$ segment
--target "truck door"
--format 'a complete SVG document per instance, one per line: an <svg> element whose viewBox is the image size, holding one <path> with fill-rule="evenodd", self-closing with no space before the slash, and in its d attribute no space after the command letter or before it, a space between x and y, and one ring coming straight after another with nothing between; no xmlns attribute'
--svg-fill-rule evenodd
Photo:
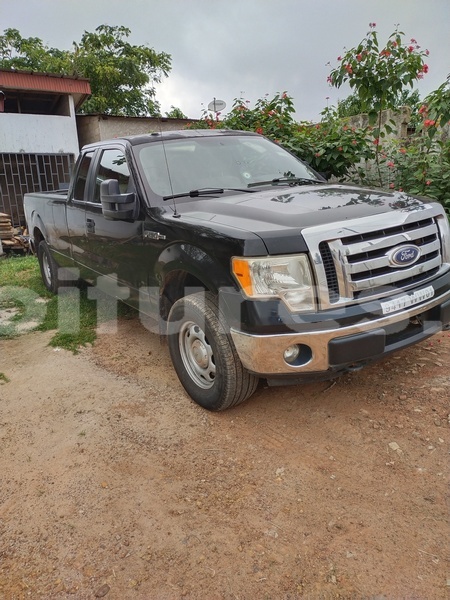
<svg viewBox="0 0 450 600"><path fill-rule="evenodd" d="M88 181L90 176L92 163L96 152L92 150L81 155L75 167L74 176L69 192L66 209L68 234L69 238L67 242L70 247L71 254L76 264L81 270L81 277L86 277L88 274L83 267L90 262L87 260L88 242L86 232L86 224L85 209L88 191Z"/></svg>
<svg viewBox="0 0 450 600"><path fill-rule="evenodd" d="M147 284L144 277L145 261L143 254L143 222L139 219L134 221L124 220L111 220L104 217L100 197L100 183L107 179L114 179L118 180L121 193L137 192L123 148L119 146L112 146L99 149L93 167L93 176L90 182L90 191L88 200L85 207L86 229L89 267L94 273L111 278L112 284L115 280L120 285L130 288L130 296L137 298L139 287Z"/></svg>

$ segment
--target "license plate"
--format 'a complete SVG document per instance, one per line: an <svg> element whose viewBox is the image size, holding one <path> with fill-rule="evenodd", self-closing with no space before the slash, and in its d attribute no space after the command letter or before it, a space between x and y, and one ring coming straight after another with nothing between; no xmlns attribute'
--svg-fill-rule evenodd
<svg viewBox="0 0 450 600"><path fill-rule="evenodd" d="M381 305L383 314L387 314L410 307L423 301L433 297L435 292L433 286L429 286L425 288L414 292L386 302L381 302Z"/></svg>

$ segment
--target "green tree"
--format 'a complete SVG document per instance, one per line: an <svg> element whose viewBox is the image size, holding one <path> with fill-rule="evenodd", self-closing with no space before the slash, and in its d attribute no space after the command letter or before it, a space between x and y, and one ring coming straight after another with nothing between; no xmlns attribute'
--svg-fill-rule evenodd
<svg viewBox="0 0 450 600"><path fill-rule="evenodd" d="M57 73L65 73L68 65L68 52L45 46L42 40L36 37L23 38L17 29L10 28L3 31L3 35L0 35L0 67L4 69L12 69L34 71Z"/></svg>
<svg viewBox="0 0 450 600"><path fill-rule="evenodd" d="M367 111L367 106L363 110L362 102L356 93L353 93L343 100L338 102L337 113L339 117L348 117L361 114ZM414 90L404 89L399 93L397 97L393 102L393 106L396 109L406 106L410 107L413 112L417 112L420 104L420 95L418 90ZM375 107L369 105L369 110Z"/></svg>
<svg viewBox="0 0 450 600"><path fill-rule="evenodd" d="M393 133L392 124L387 124L382 128L382 111L388 109L396 110L399 97L408 85L412 87L415 81L422 78L428 71L428 65L424 63L424 58L429 55L428 50L422 50L415 39L411 39L409 43L404 43L403 37L405 34L397 29L391 35L385 44L380 47L375 23L369 23L370 29L366 36L356 47L346 51L343 55L338 57L339 65L331 71L328 81L331 85L340 88L342 84L347 82L360 102L362 111L368 113L369 125L374 126L373 133L373 142L376 147L375 157L380 184L382 186L382 175L380 167L381 138L385 137L386 133Z"/></svg>
<svg viewBox="0 0 450 600"><path fill-rule="evenodd" d="M426 116L429 120L428 126L435 127L443 126L450 121L450 73L445 82L426 97L424 101L422 113L426 112Z"/></svg>
<svg viewBox="0 0 450 600"><path fill-rule="evenodd" d="M183 113L181 109L172 105L171 104L170 111L165 113L167 118L180 119L187 119L188 117Z"/></svg>
<svg viewBox="0 0 450 600"><path fill-rule="evenodd" d="M356 47L346 51L344 55L338 57L339 65L331 71L328 80L331 85L340 88L343 83L348 82L361 104L362 111L369 113L369 124L375 125L382 110L396 108L402 93L409 84L412 88L415 81L422 78L424 74L428 72L428 66L424 62L424 57L428 55L428 50L422 51L416 40L412 38L409 44L405 44L402 37L404 33L397 30L389 37L387 43L380 48L375 23L370 23L370 29L366 36Z"/></svg>
<svg viewBox="0 0 450 600"><path fill-rule="evenodd" d="M101 25L91 33L85 31L79 43L73 43L71 50L64 51L46 46L41 39L35 37L23 38L17 29L6 29L0 37L0 68L11 68L54 73L89 78L92 94L82 107L82 113L96 112L114 115L133 116L156 116L160 114L159 105L155 98L154 84L160 82L171 70L171 56L163 52L158 53L152 47L131 45L127 40L131 32L127 27Z"/></svg>

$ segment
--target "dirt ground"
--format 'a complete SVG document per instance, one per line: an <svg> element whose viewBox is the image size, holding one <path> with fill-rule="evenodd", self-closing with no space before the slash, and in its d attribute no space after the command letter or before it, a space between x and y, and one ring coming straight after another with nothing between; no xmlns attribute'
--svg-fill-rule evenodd
<svg viewBox="0 0 450 600"><path fill-rule="evenodd" d="M51 333L33 333L0 343L0 369L10 380L0 384L0 599L177 599L235 600L316 598L371 599L444 599L450 592L448 499L450 408L450 332L444 333L373 366L337 381L282 388L261 388L249 402L222 414L208 413L189 400L174 375L166 348L135 319L120 321L119 331L101 334L95 346L76 355L47 346Z"/></svg>

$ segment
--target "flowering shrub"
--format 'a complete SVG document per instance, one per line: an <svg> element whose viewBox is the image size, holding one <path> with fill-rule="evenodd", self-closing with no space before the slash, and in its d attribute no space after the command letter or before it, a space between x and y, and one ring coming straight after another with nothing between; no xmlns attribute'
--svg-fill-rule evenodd
<svg viewBox="0 0 450 600"><path fill-rule="evenodd" d="M276 94L271 100L267 95L257 100L253 109L249 108L249 102L242 99L235 99L232 109L229 115L224 119L224 123L227 128L251 130L275 140L285 141L291 136L296 124L293 115L295 111L292 97L285 92Z"/></svg>
<svg viewBox="0 0 450 600"><path fill-rule="evenodd" d="M431 198L440 201L450 215L450 141L436 141L431 147L427 147L426 140L423 136L418 135L407 144L392 143L387 149L384 160L385 174L385 187Z"/></svg>
<svg viewBox="0 0 450 600"><path fill-rule="evenodd" d="M336 110L327 108L322 113L322 119L320 123L313 125L306 123L299 124L289 141L285 142L286 147L305 160L317 171L323 173L328 177L343 178L348 175L356 163L373 158L374 152L369 143L369 133L367 128L357 128L349 126L346 121L338 118Z"/></svg>
<svg viewBox="0 0 450 600"><path fill-rule="evenodd" d="M405 142L388 141L385 135L394 133L391 122L381 126L381 110L396 107L407 86L428 72L428 66L424 61L429 51L422 51L414 38L407 44L402 41L403 32L395 31L381 50L373 22L364 41L338 58L339 66L328 77L329 84L339 87L347 80L362 106L368 110L369 126L365 128L351 128L345 119L340 118L337 109L328 108L323 111L321 122L317 124L295 122L293 99L285 92L277 94L270 100L267 95L257 100L252 109L248 100L236 98L231 110L222 120L204 110L201 121L191 125L196 128L222 128L253 131L263 134L284 146L319 172L341 179L430 197L442 203L450 214L450 141L446 139L442 128L450 119L450 78L434 92L428 96L415 114L416 134ZM375 172L369 165L375 163Z"/></svg>
<svg viewBox="0 0 450 600"><path fill-rule="evenodd" d="M296 124L293 115L295 111L292 97L285 92L274 95L273 99L268 99L267 95L263 98L257 99L254 108L250 108L250 102L241 98L235 98L231 111L223 119L219 120L220 112L216 118L209 111L204 111L200 121L191 126L197 128L223 128L240 130L253 131L273 139L287 139L292 133L293 129Z"/></svg>
<svg viewBox="0 0 450 600"><path fill-rule="evenodd" d="M351 128L338 118L335 109L324 109L321 123L314 125L310 123L297 123L293 118L294 108L292 97L285 92L270 99L266 96L256 101L254 108L250 108L249 103L241 98L235 100L230 113L220 122L205 112L203 118L191 127L199 128L222 128L252 131L266 136L279 143L305 161L318 171L327 175L341 178L348 174L354 164L363 159L373 158L374 153L368 142L368 130Z"/></svg>
<svg viewBox="0 0 450 600"><path fill-rule="evenodd" d="M422 119L422 123L417 126L416 134L403 143L397 141L385 146L382 157L383 177L383 186L435 199L443 205L450 217L450 140L442 128L448 123L450 116L450 77L447 81L427 97L418 112Z"/></svg>
<svg viewBox="0 0 450 600"><path fill-rule="evenodd" d="M424 61L425 57L429 54L428 50L422 50L415 39L411 39L409 45L404 43L402 37L404 33L397 30L390 36L385 46L380 49L375 23L369 23L370 29L366 36L357 47L346 51L344 55L337 58L339 65L331 71L327 81L333 86L338 88L347 81L361 102L362 113L367 111L370 125L375 125L383 109L396 109L398 97L407 86L412 85L414 81L422 78L424 74L428 72L428 66ZM380 131L374 131L374 137L379 137Z"/></svg>
<svg viewBox="0 0 450 600"><path fill-rule="evenodd" d="M403 40L404 33L397 30L390 36L384 47L380 47L376 30L376 23L369 23L370 30L357 47L346 51L344 55L337 58L339 65L333 69L328 77L328 83L338 88L347 81L360 101L362 110L368 114L369 125L374 126L372 133L375 150L375 158L378 174L378 184L382 187L382 175L380 161L380 154L382 150L382 138L393 132L393 122L387 123L382 127L382 111L388 109L395 110L399 98L406 86L412 86L415 81L422 78L429 70L428 66L424 61L429 54L428 50L422 50L415 39L411 39L408 45Z"/></svg>

